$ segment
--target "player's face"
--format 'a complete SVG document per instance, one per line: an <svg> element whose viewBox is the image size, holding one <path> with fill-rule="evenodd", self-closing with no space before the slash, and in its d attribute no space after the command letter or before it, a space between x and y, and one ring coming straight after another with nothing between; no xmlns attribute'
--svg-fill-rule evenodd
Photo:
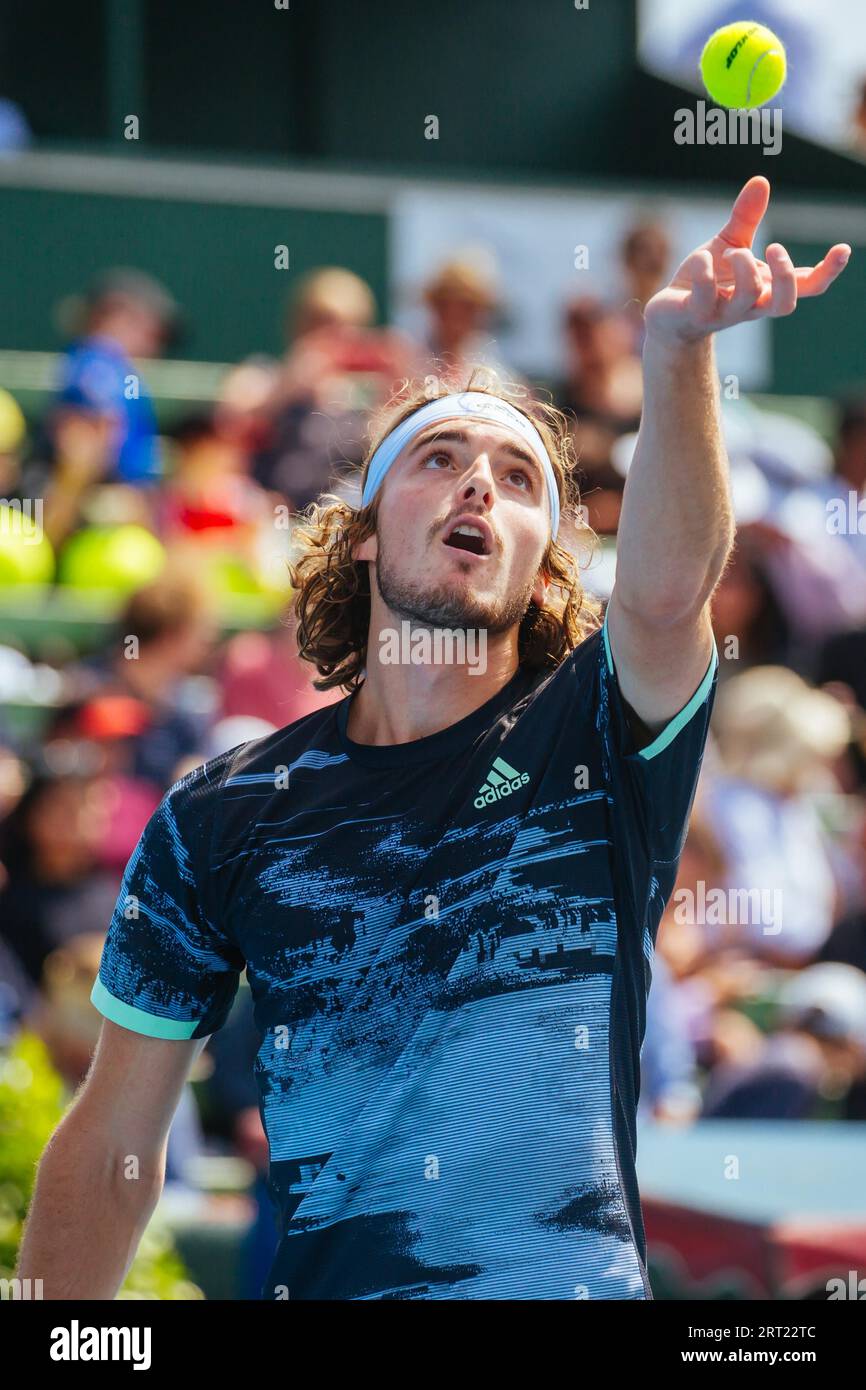
<svg viewBox="0 0 866 1390"><path fill-rule="evenodd" d="M374 560L376 579L382 599L394 614L432 625L485 628L489 633L504 632L520 621L532 600L543 602L544 589L538 571L549 540L549 503L541 466L521 437L502 425L461 419L431 426L410 443L389 471L380 494L377 531L358 551L358 558Z"/></svg>

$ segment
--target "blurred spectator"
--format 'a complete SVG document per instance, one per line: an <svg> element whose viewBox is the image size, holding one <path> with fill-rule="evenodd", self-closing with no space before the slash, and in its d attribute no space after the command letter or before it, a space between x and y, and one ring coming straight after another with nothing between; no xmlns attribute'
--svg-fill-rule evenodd
<svg viewBox="0 0 866 1390"><path fill-rule="evenodd" d="M866 78L859 85L852 113L849 134L851 149L862 158L866 158Z"/></svg>
<svg viewBox="0 0 866 1390"><path fill-rule="evenodd" d="M649 300L666 285L670 276L671 245L667 232L661 224L650 221L635 224L625 236L620 249L625 299L620 311L631 331L631 350L638 355L642 352L645 332L644 311Z"/></svg>
<svg viewBox="0 0 866 1390"><path fill-rule="evenodd" d="M52 950L43 963L40 1005L28 1021L49 1048L53 1065L72 1090L79 1085L87 1071L99 1033L101 1020L90 1003L90 993L99 965L105 932L93 930L89 929Z"/></svg>
<svg viewBox="0 0 866 1390"><path fill-rule="evenodd" d="M837 431L835 454L835 474L861 497L866 493L866 400L860 398L844 402L841 407Z"/></svg>
<svg viewBox="0 0 866 1390"><path fill-rule="evenodd" d="M34 985L39 984L45 959L56 947L110 919L118 889L117 878L99 869L99 848L108 826L109 808L106 786L98 775L81 770L73 773L53 772L43 765L0 828L0 860L6 875L0 893L0 938Z"/></svg>
<svg viewBox="0 0 866 1390"><path fill-rule="evenodd" d="M160 528L167 542L179 537L212 541L245 554L251 551L258 524L273 524L267 495L248 475L248 455L241 438L221 430L211 415L186 417L171 431L177 452L173 474L162 490L159 509Z"/></svg>
<svg viewBox="0 0 866 1390"><path fill-rule="evenodd" d="M229 370L220 383L213 414L214 427L219 437L233 441L250 461L258 450L264 447L270 436L270 411L273 398L278 385L280 367L273 359L260 355L248 358Z"/></svg>
<svg viewBox="0 0 866 1390"><path fill-rule="evenodd" d="M763 968L749 954L748 944L727 941L711 926L712 908L706 908L727 893L729 870L723 848L707 820L702 786L699 791L681 859L675 888L661 920L653 969L661 958L674 984L677 1027L684 1036L697 1066L709 1073L721 1061L741 1061L754 1055L761 1037L757 1026L740 1010L743 1000L753 997L762 988ZM695 1099L691 1114L700 1107Z"/></svg>
<svg viewBox="0 0 866 1390"><path fill-rule="evenodd" d="M27 149L32 143L32 132L26 116L19 104L8 98L0 98L0 156L10 156Z"/></svg>
<svg viewBox="0 0 866 1390"><path fill-rule="evenodd" d="M304 278L298 288L287 319L287 329L297 343L322 330L345 329L361 332L370 328L376 319L376 301L370 286L358 275L344 267L325 267L313 271Z"/></svg>
<svg viewBox="0 0 866 1390"><path fill-rule="evenodd" d="M760 895L760 911L749 911L747 921L729 921L711 929L720 940L747 946L759 958L794 964L811 957L831 932L838 894L827 839L814 799L815 794L839 789L835 766L847 748L850 731L848 716L842 706L829 695L810 688L798 675L782 667L758 667L732 678L719 692L713 723L723 769L703 789L702 805L728 860L727 886L732 893Z"/></svg>
<svg viewBox="0 0 866 1390"><path fill-rule="evenodd" d="M467 253L444 263L423 288L423 300L429 315L429 326L423 345L426 360L419 370L420 375L431 374L458 382L466 379L472 366L476 366L506 379L516 379L515 375L499 357L488 328L500 304L492 260L487 254Z"/></svg>
<svg viewBox="0 0 866 1390"><path fill-rule="evenodd" d="M720 655L719 683L750 666L782 663L787 658L789 646L788 624L765 572L762 560L762 546L758 535L748 527L738 529L736 545L728 565L713 595L712 606L713 629Z"/></svg>
<svg viewBox="0 0 866 1390"><path fill-rule="evenodd" d="M704 807L705 782L699 785L694 808L680 860L674 892L666 905L658 931L656 953L664 958L666 968L676 981L687 979L706 961L709 943L704 925L694 911L677 911L681 903L698 901L701 883L707 889L715 889L725 884L728 876L728 864L721 844L709 824Z"/></svg>
<svg viewBox="0 0 866 1390"><path fill-rule="evenodd" d="M178 309L165 287L138 270L113 269L98 276L81 300L66 301L65 314L76 338L63 357L55 404L47 422L51 486L46 499L46 529L54 542L60 539L76 524L82 500L89 488L99 482L115 482L138 485L155 482L161 473L154 407L135 361L159 356L178 329Z"/></svg>
<svg viewBox="0 0 866 1390"><path fill-rule="evenodd" d="M656 953L652 968L652 985L647 1004L646 1031L641 1053L640 1106L657 1120L682 1124L694 1119L700 1108L700 1102L695 1049L690 1035L688 1015L682 994L663 955Z"/></svg>
<svg viewBox="0 0 866 1390"><path fill-rule="evenodd" d="M866 623L866 532L857 521L865 464L861 406L857 403L843 408L835 454L813 427L793 418L758 409L744 400L724 410L725 437L732 460L732 482L738 524L747 525L750 539L760 550L760 565L789 628L784 660L805 674L813 671L815 646L837 632ZM738 483L748 483L738 499Z"/></svg>
<svg viewBox="0 0 866 1390"><path fill-rule="evenodd" d="M859 876L859 890L847 913L835 924L831 933L820 949L816 959L847 964L858 969L866 975L866 805L860 805L859 854L857 858L857 869Z"/></svg>
<svg viewBox="0 0 866 1390"><path fill-rule="evenodd" d="M213 759L243 744L267 737L276 731L277 727L269 721L255 716L243 715L235 715L220 719L210 731L205 749L206 759Z"/></svg>
<svg viewBox="0 0 866 1390"><path fill-rule="evenodd" d="M814 656L812 673L819 684L830 686L849 703L855 728L855 744L853 755L861 788L866 786L866 621L861 620L853 625L846 625L828 636ZM835 454L836 469L831 490L845 505L845 512L858 524L849 527L842 533L864 567L860 591L866 595L866 515L864 509L866 494L866 400L845 402L840 413Z"/></svg>
<svg viewBox="0 0 866 1390"><path fill-rule="evenodd" d="M589 510L589 525L600 534L616 533L623 486L622 473L611 463L612 448L620 437L638 430L642 403L641 361L632 345L627 324L619 312L604 305L600 300L585 296L572 301L565 313L566 351L566 377L554 388L555 403L575 417L574 436L582 498Z"/></svg>
<svg viewBox="0 0 866 1390"><path fill-rule="evenodd" d="M63 706L48 723L46 735L55 745L70 742L75 745L83 740L91 748L105 789L108 808L107 824L97 852L99 866L121 875L145 825L161 799L161 786L136 774L138 759L137 740L151 729L151 715L145 704L125 694L97 694L78 704Z"/></svg>
<svg viewBox="0 0 866 1390"><path fill-rule="evenodd" d="M837 633L827 639L818 653L815 671L816 681L822 685L832 684L846 687L860 711L866 710L866 626Z"/></svg>
<svg viewBox="0 0 866 1390"><path fill-rule="evenodd" d="M848 1095L866 1071L866 976L851 967L839 964L814 964L786 981L779 994L779 1029L760 1041L755 1056L746 1063L721 1064L711 1077L704 1100L703 1117L721 1119L772 1119L789 1120L822 1118L822 1111L828 1102L837 1102L844 1117Z"/></svg>
<svg viewBox="0 0 866 1390"><path fill-rule="evenodd" d="M0 743L0 823L13 808L25 790L26 785L24 764L12 748Z"/></svg>
<svg viewBox="0 0 866 1390"><path fill-rule="evenodd" d="M339 466L361 462L365 449L368 412L390 398L414 366L408 341L391 330L373 328L377 307L370 287L354 273L336 266L312 272L301 284L287 316L286 327L290 345L276 379L270 401L270 439L255 457L254 476L264 488L280 493L299 511L330 487Z"/></svg>
<svg viewBox="0 0 866 1390"><path fill-rule="evenodd" d="M313 669L298 657L295 616L289 612L272 632L245 632L230 639L224 650L219 676L222 698L221 707L224 716L254 716L281 727L342 698L340 690L318 691L312 686Z"/></svg>
<svg viewBox="0 0 866 1390"><path fill-rule="evenodd" d="M851 721L850 765L852 774L852 784L849 789L866 793L866 672L866 626L830 637L817 654L816 680L829 692L833 694L848 710Z"/></svg>
<svg viewBox="0 0 866 1390"><path fill-rule="evenodd" d="M32 1006L36 996L36 987L17 955L6 942L0 931L0 1046L4 1046L14 1035Z"/></svg>
<svg viewBox="0 0 866 1390"><path fill-rule="evenodd" d="M75 679L83 701L96 694L131 697L141 705L145 718L131 742L129 774L152 784L162 792L174 779L174 770L180 759L201 753L212 716L210 705L202 706L202 697L210 692L189 679L206 670L218 639L211 603L200 582L183 572L167 572L132 596L118 621L116 642L108 652L98 654L78 668Z"/></svg>

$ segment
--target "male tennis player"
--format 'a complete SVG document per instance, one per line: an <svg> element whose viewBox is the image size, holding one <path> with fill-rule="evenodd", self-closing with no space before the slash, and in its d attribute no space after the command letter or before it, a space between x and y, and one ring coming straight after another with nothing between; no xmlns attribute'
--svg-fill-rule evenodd
<svg viewBox="0 0 866 1390"><path fill-rule="evenodd" d="M615 588L600 630L556 531L567 499L561 435L549 410L480 391L404 400L367 462L361 510L323 504L308 523L296 572L302 648L325 682L351 691L344 700L205 764L170 789L129 863L92 998L107 1020L87 1082L43 1156L20 1274L43 1279L46 1298L113 1297L161 1188L165 1136L193 1056L225 1019L245 966L262 1040L256 1066L281 1240L263 1295L273 1300L650 1298L634 1156L639 1057L655 932L674 877L704 745L717 665L707 606L731 545L732 527L711 335L743 320L791 313L800 296L820 294L842 270L850 249L837 245L815 269L797 269L779 244L761 262L749 249L770 195L763 177L745 185L721 234L692 254L646 308L645 412L622 508ZM425 636L485 632L485 662L425 660Z"/></svg>

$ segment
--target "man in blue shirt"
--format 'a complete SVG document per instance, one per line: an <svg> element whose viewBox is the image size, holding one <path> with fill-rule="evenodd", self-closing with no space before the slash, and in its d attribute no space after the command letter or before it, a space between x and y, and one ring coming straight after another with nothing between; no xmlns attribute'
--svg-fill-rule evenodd
<svg viewBox="0 0 866 1390"><path fill-rule="evenodd" d="M90 288L86 297L82 337L70 346L62 359L52 433L59 444L70 417L84 415L89 423L106 422L105 445L100 474L94 481L115 481L143 485L160 477L156 419L152 400L134 362L159 356L177 322L177 307L161 284L140 271L117 269L104 273Z"/></svg>
<svg viewBox="0 0 866 1390"><path fill-rule="evenodd" d="M646 309L646 409L622 507L616 583L602 627L583 593L571 553L556 540L569 501L565 421L554 411L506 391L422 389L390 415L365 466L360 510L324 502L301 530L295 575L300 651L346 699L207 763L170 789L129 862L92 998L107 1019L88 1082L43 1159L19 1273L44 1277L47 1297L113 1297L161 1187L163 1139L192 1056L226 1016L246 968L260 1041L255 1068L281 1239L262 1296L276 1300L649 1299L635 1161L638 1067L656 928L674 881L708 726L717 663L708 603L730 548L732 525L711 334L743 319L791 312L799 294L820 293L843 269L849 248L836 246L816 269L795 270L783 248L771 246L763 263L749 250L770 191L759 177L743 189L721 234L693 253ZM142 1181L123 1184L123 1154L138 1154Z"/></svg>

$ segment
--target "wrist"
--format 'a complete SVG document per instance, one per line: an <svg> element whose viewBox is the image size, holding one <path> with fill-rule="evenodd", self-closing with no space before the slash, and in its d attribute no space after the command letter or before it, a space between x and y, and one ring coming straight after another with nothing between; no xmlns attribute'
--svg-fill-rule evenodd
<svg viewBox="0 0 866 1390"><path fill-rule="evenodd" d="M643 353L645 366L648 360L680 369L711 364L714 360L714 334L711 332L689 337L664 332L647 326L644 342Z"/></svg>

